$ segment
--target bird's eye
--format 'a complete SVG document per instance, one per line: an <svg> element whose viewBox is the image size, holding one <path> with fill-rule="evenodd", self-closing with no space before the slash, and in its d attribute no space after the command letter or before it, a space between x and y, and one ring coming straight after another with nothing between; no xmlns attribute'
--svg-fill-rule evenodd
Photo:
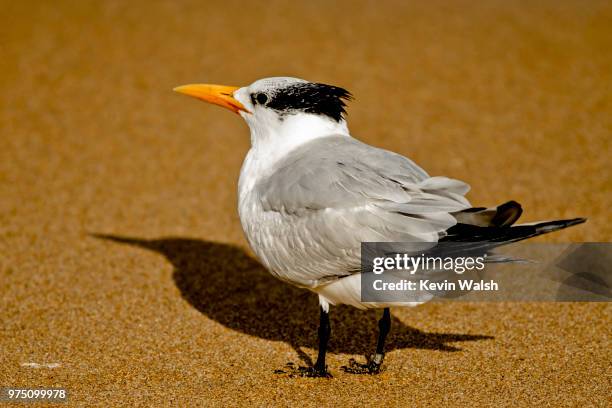
<svg viewBox="0 0 612 408"><path fill-rule="evenodd" d="M266 94L262 93L258 93L255 97L256 100L258 104L264 105L268 100L268 98Z"/></svg>

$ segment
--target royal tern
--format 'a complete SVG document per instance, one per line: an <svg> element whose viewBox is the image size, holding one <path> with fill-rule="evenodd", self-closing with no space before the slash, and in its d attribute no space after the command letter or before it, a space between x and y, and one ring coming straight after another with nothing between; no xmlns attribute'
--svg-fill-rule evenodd
<svg viewBox="0 0 612 408"><path fill-rule="evenodd" d="M508 242L520 240L584 222L581 218L514 226L522 211L521 206L513 201L491 208L473 208L465 197L470 187L461 181L444 177L431 177L411 160L401 155L365 144L351 137L345 118L345 102L352 97L344 88L287 77L273 77L259 80L246 87L195 84L176 87L175 91L224 107L240 115L250 127L251 147L242 166L239 182L239 216L248 242L265 267L277 278L318 294L320 306L319 346L317 362L306 373L313 376L329 376L324 359L330 334L329 305L346 304L360 308L381 307L384 311L379 323L379 336L376 351L364 368L367 373L379 372L384 356L384 341L390 329L389 304L362 303L360 297L360 261L361 243L374 241L391 242L487 241Z"/></svg>

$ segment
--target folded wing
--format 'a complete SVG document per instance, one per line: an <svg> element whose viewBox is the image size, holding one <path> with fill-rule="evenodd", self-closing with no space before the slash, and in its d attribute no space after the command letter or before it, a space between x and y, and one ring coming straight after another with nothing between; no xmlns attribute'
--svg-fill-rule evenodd
<svg viewBox="0 0 612 408"><path fill-rule="evenodd" d="M471 207L464 196L470 187L463 182L442 177L431 177L409 159L388 151L371 147L354 139L341 136L318 139L305 144L292 152L277 165L273 173L259 181L255 187L264 209L273 218L268 233L275 237L275 245L281 244L281 249L268 248L268 261L280 277L309 286L315 286L326 280L353 273L360 268L360 242L376 241L393 242L435 242L458 222L452 214Z"/></svg>

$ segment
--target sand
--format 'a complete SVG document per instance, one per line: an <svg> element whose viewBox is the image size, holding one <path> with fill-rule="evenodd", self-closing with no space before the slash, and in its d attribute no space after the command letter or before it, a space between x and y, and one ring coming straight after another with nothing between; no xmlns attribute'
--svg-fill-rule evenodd
<svg viewBox="0 0 612 408"><path fill-rule="evenodd" d="M356 95L348 110L351 132L364 141L408 155L434 175L448 175L471 183L470 201L487 206L514 199L524 204L526 220L587 216L589 223L538 240L551 242L608 241L612 238L610 153L612 60L612 7L604 2L460 2L350 2L223 2L79 2L3 2L0 29L0 386L66 387L71 406L361 406L607 406L611 389L610 308L607 304L568 303L490 304L429 304L417 309L394 309L385 372L376 376L355 376L339 370L351 358L362 360L374 347L377 315L346 308L333 308L329 362L334 379L292 378L274 371L315 356L317 313L316 296L275 281L253 257L243 237L236 209L236 184L241 162L250 144L245 123L231 113L170 92L175 85L197 82L243 85L264 76L291 75L344 86Z"/></svg>

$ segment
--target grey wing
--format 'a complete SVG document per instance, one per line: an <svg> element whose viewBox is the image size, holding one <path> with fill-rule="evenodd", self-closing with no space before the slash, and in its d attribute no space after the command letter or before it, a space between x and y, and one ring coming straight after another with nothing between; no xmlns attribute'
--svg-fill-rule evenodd
<svg viewBox="0 0 612 408"><path fill-rule="evenodd" d="M435 242L449 228L457 223L453 214L470 206L464 195L470 188L466 183L442 177L431 177L409 159L394 153L373 147L342 135L318 139L305 144L292 152L277 165L274 173L257 183L256 188L264 210L278 215L275 231L279 240L284 240L283 248L287 256L278 259L277 269L285 268L292 278L306 286L315 286L326 280L359 271L361 242L384 241Z"/></svg>

